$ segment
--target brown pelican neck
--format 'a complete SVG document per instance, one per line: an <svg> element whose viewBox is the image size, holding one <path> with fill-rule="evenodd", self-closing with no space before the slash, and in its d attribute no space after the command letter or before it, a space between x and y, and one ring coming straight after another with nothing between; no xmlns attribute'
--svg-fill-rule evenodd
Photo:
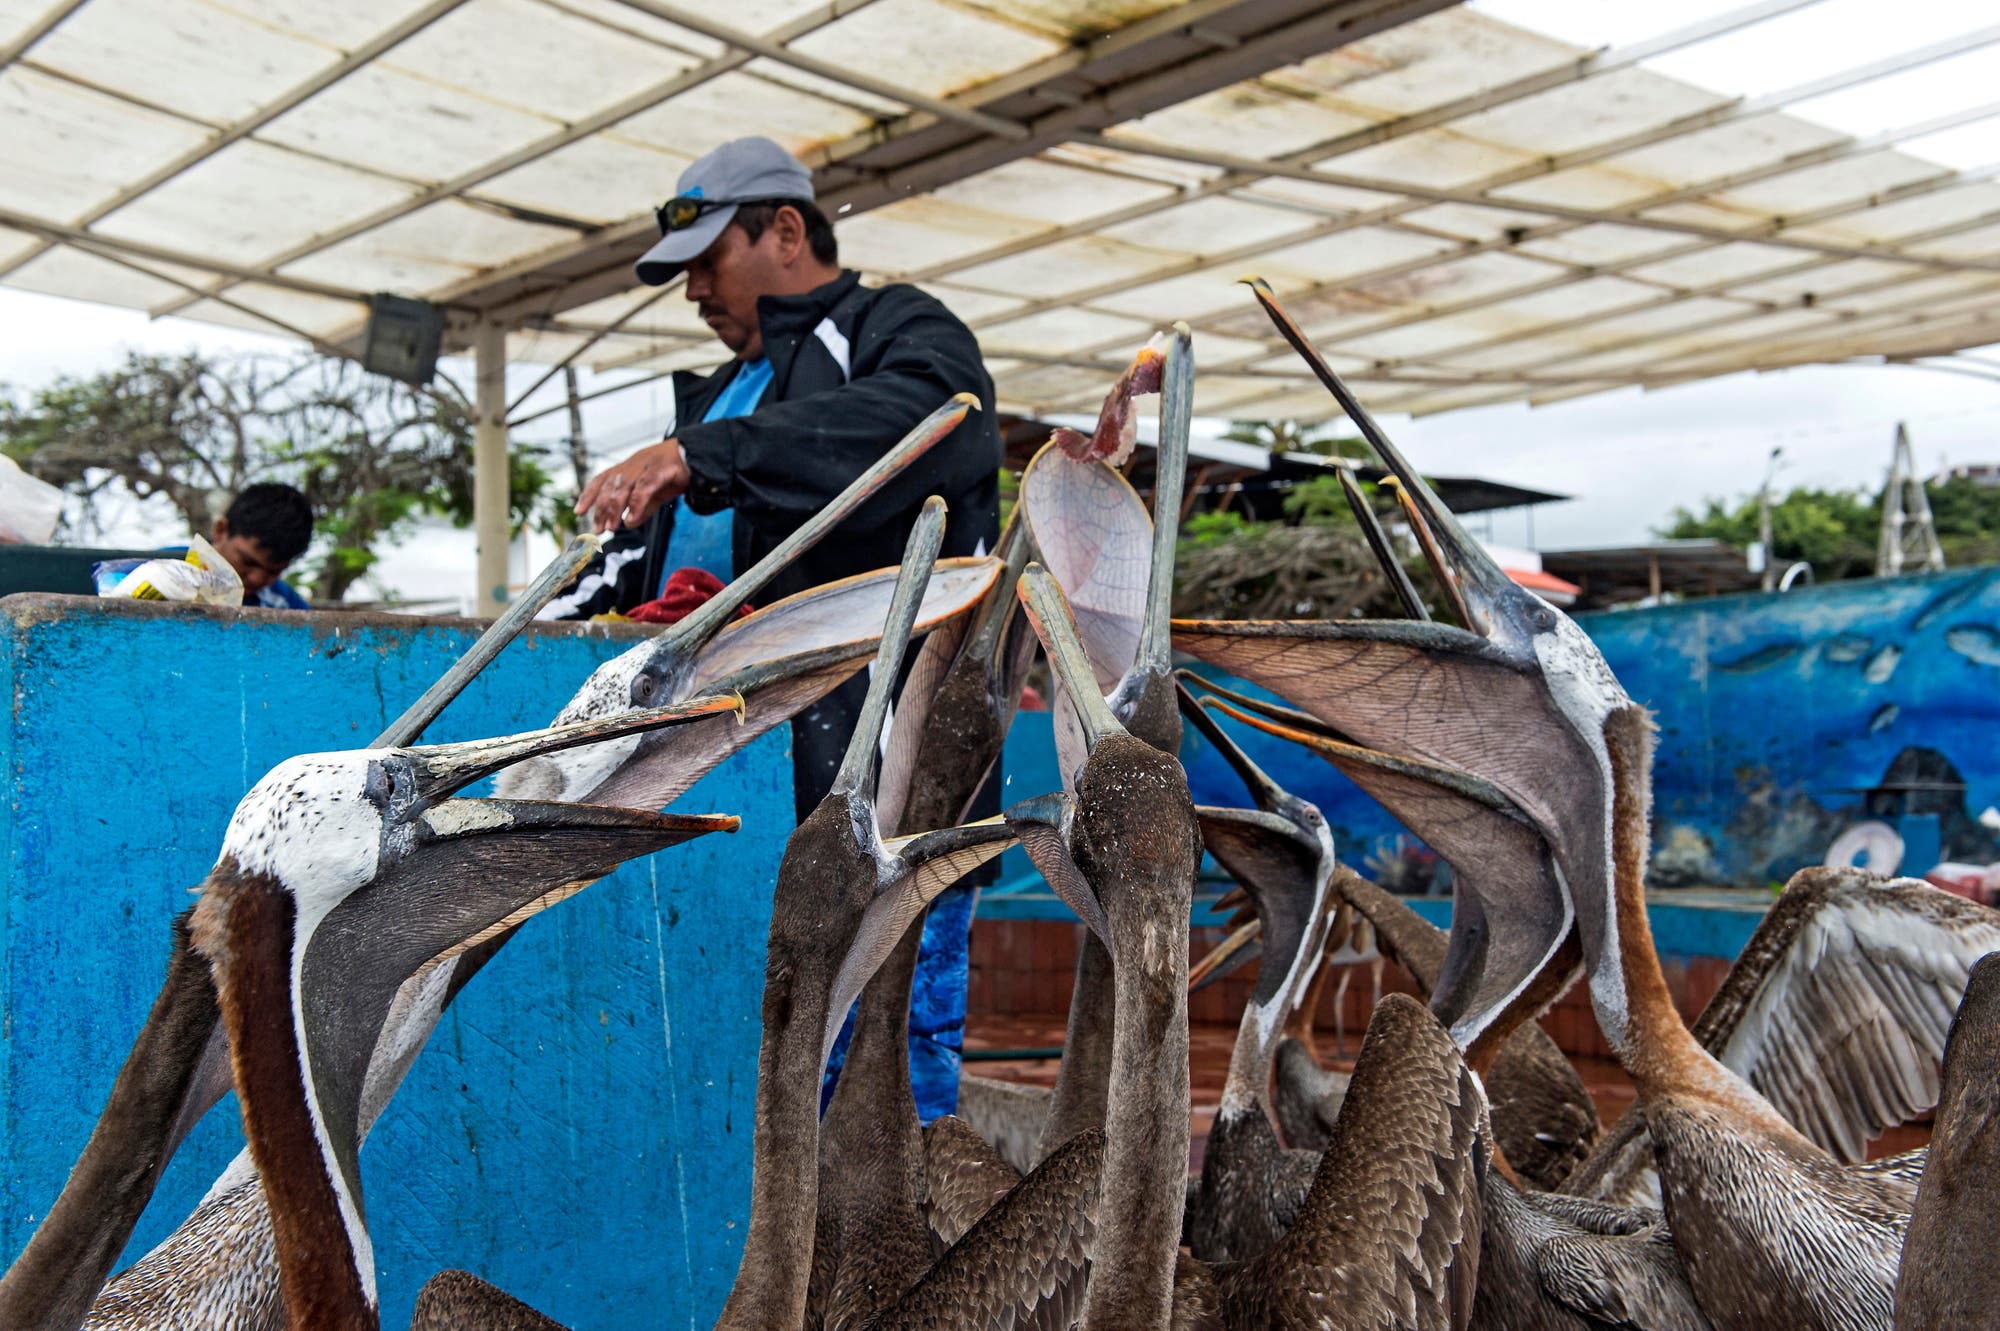
<svg viewBox="0 0 2000 1331"><path fill-rule="evenodd" d="M83 1322L187 1129L228 1089L226 1044L222 1044L215 993L207 960L189 951L186 912L174 920L172 949L161 989L114 1083L102 1114L55 1203L0 1283L0 1325L28 1331L72 1331ZM214 1082L202 1075L213 1050L220 1062ZM134 1169L134 1161L151 1162L148 1168Z"/></svg>
<svg viewBox="0 0 2000 1331"><path fill-rule="evenodd" d="M833 991L840 963L853 945L877 881L878 861L857 839L857 816L869 812L865 801L837 792L829 794L791 836L775 887L768 939L754 1124L750 1217L738 1273L717 1325L719 1331L753 1331L801 1325L806 1313L818 1201L819 1109Z"/></svg>
<svg viewBox="0 0 2000 1331"><path fill-rule="evenodd" d="M753 1139L754 1150L751 1209L740 1270L717 1325L718 1331L800 1325L805 1316L818 1197L819 1089L821 1074L821 1031L826 1022L824 987L800 983L774 969L767 974ZM787 1040L786 1024L798 1026Z"/></svg>
<svg viewBox="0 0 2000 1331"><path fill-rule="evenodd" d="M821 1191L816 1236L829 1250L813 1254L815 1266L836 1268L824 1314L858 1324L867 1322L920 1278L931 1262L930 1232L920 1209L924 1197L913 1182L922 1177L922 1132L909 1075L909 1001L924 923L921 912L862 991L844 1065L823 1119L818 1167L833 1186Z"/></svg>
<svg viewBox="0 0 2000 1331"><path fill-rule="evenodd" d="M1082 1320L1084 1328L1168 1325L1172 1310L1173 1279L1184 1207L1188 1145L1187 921L1201 845L1195 812L1178 762L1129 735L1110 735L1100 741L1079 777L1072 845L1075 861L1105 905L1115 982L1110 1088L1106 1108L1106 1149L1093 1271Z"/></svg>
<svg viewBox="0 0 2000 1331"><path fill-rule="evenodd" d="M1604 737L1610 762L1613 792L1611 829L1615 964L1606 968L1601 961L1590 969L1593 1005L1606 1038L1644 1095L1650 1089L1668 1090L1688 1072L1718 1065L1693 1039L1676 1009L1655 949L1646 908L1644 874L1648 862L1652 725L1641 709L1632 707L1613 714L1605 723ZM1614 975L1618 984L1605 983Z"/></svg>
<svg viewBox="0 0 2000 1331"><path fill-rule="evenodd" d="M227 858L211 875L191 922L192 945L212 962L220 1012L227 1028L247 1144L262 1180L270 1212L284 1302L292 1328L337 1328L341 1331L377 1331L372 1249L360 1221L358 1199L350 1197L308 1089L297 1025L292 961L296 906L290 894L266 875L241 873Z"/></svg>
<svg viewBox="0 0 2000 1331"><path fill-rule="evenodd" d="M2000 1171L2000 1121L1994 1113L1994 1087L2000 1076L2000 954L1990 954L1974 964L1947 1041L1931 1146L1909 1222L1895 1293L1896 1326L1904 1331L1940 1331L1947 1327L1975 1324L2000 1298L2000 1280L1986 1254L1984 1242L1995 1214L1991 1181Z"/></svg>

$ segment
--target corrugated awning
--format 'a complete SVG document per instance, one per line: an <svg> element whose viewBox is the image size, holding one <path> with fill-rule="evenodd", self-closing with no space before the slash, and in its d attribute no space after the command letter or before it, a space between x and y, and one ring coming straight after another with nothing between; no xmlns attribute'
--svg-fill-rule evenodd
<svg viewBox="0 0 2000 1331"><path fill-rule="evenodd" d="M1815 123L1806 105L1864 88L1916 86L1944 63L1997 59L2000 24L1902 44L1888 25L1871 60L1751 97L1729 97L1660 72L1661 57L1715 41L1784 45L1785 26L1810 19L1812 0L1763 0L1623 48L1590 50L1434 0L1186 0L839 0L669 4L651 0L237 0L0 0L0 107L9 170L0 174L0 279L14 286L347 343L359 328L358 298L383 289L447 303L459 338L480 319L509 327L509 358L655 371L714 362L723 354L677 295L634 288L628 265L652 236L650 209L692 157L740 133L768 132L807 158L839 223L844 258L872 279L920 281L977 329L1007 405L1026 414L1085 410L1150 329L1183 317L1198 329L1201 413L1258 418L1325 415L1330 407L1233 281L1262 273L1377 410L1424 412L1524 397L1533 401L1865 354L1922 355L2000 340L2000 168L1953 169L1924 156L1925 145L1989 121L2000 108L1912 100L1912 123L1861 138Z"/></svg>

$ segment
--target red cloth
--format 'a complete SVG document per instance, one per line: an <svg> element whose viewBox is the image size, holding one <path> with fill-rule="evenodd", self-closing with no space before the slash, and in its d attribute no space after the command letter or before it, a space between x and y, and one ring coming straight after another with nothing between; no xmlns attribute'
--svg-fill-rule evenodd
<svg viewBox="0 0 2000 1331"><path fill-rule="evenodd" d="M724 584L711 574L697 567L684 567L673 572L666 581L660 597L637 607L628 614L630 619L647 623L674 624L723 590ZM737 608L734 618L742 618L752 612L752 607L746 604Z"/></svg>

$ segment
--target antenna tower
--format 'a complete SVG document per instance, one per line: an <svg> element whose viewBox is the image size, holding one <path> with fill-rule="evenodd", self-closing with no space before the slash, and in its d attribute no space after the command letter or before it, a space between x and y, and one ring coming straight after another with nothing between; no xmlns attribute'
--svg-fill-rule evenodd
<svg viewBox="0 0 2000 1331"><path fill-rule="evenodd" d="M1877 576L1895 576L1907 571L1940 571L1946 566L1924 487L1916 472L1913 454L1905 424L1897 424L1892 462L1883 498L1883 511L1876 570Z"/></svg>

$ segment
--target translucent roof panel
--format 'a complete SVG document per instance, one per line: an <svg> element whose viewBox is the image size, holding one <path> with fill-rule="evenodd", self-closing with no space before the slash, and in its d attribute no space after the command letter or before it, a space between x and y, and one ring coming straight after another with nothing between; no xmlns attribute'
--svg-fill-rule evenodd
<svg viewBox="0 0 2000 1331"><path fill-rule="evenodd" d="M1083 410L1149 332L1179 317L1196 328L1201 410L1244 416L1323 415L1331 409L1236 282L1261 274L1371 404L1425 412L1863 355L1929 355L1992 340L2000 314L2000 30L1953 0L1905 0L1890 27L1867 0L1696 0L1674 8L1526 0L1340 0L1313 8L1276 0L354 0L331 6L300 0L0 0L0 279L23 288L260 328L351 349L370 293L391 291L444 304L454 346L482 319L507 326L509 356L653 374L726 358L677 291L639 290L629 265L655 236L650 212L693 158L737 134L766 133L807 161L850 263L869 280L922 284L976 329L1008 408Z"/></svg>

